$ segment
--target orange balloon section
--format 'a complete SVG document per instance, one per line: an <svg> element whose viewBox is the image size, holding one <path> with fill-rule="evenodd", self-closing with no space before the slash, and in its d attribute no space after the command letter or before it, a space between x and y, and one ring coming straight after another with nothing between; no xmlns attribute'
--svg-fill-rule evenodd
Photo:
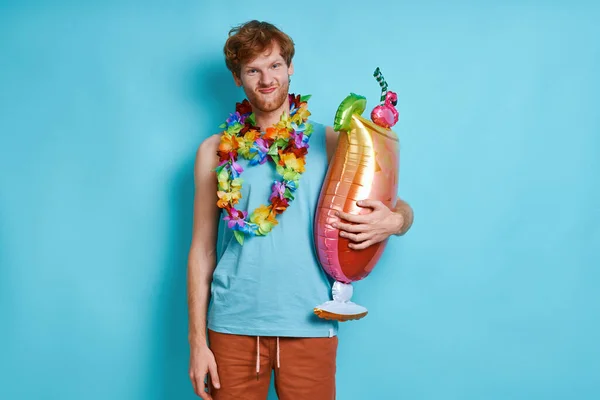
<svg viewBox="0 0 600 400"><path fill-rule="evenodd" d="M349 240L339 236L339 230L331 226L340 219L334 215L339 210L355 215L370 213L372 209L357 207L357 200L379 200L392 209L397 197L399 162L399 141L396 133L361 117L357 112L350 116L350 130L340 132L338 144L329 168L321 191L315 220L314 235L319 261L326 272L338 282L348 283L365 278L374 268L384 249L386 241L375 244L363 250L354 250L348 247Z"/></svg>

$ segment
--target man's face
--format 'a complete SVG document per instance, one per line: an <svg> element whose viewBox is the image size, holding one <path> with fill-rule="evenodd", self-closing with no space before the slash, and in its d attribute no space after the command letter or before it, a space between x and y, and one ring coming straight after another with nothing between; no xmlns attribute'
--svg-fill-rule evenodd
<svg viewBox="0 0 600 400"><path fill-rule="evenodd" d="M289 88L289 76L293 74L293 63L288 67L280 52L280 47L275 41L271 48L267 49L255 59L247 63L242 64L239 78L234 73L234 78L238 86L242 86L248 99L253 107L263 112L272 112L278 110L284 103L287 97Z"/></svg>

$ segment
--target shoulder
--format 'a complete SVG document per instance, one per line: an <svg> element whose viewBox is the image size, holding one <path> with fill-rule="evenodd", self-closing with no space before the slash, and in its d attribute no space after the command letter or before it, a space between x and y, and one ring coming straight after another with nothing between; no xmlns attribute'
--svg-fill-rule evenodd
<svg viewBox="0 0 600 400"><path fill-rule="evenodd" d="M215 168L218 163L217 153L220 142L221 134L215 134L208 137L202 141L198 148L196 152L196 169L211 169Z"/></svg>
<svg viewBox="0 0 600 400"><path fill-rule="evenodd" d="M216 154L221 138L221 134L214 134L204 139L199 146L197 150L197 155L207 155L212 152L212 153Z"/></svg>
<svg viewBox="0 0 600 400"><path fill-rule="evenodd" d="M326 126L325 129L328 140L331 137L337 138L338 134L331 126Z"/></svg>

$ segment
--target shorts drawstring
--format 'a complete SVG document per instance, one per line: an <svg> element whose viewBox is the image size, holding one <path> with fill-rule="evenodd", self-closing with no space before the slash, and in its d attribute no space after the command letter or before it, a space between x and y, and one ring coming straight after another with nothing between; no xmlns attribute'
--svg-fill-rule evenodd
<svg viewBox="0 0 600 400"><path fill-rule="evenodd" d="M256 360L256 374L257 380L259 380L260 370L260 336L255 337L257 341ZM280 368L280 341L278 336L276 339L276 352L277 364L277 368Z"/></svg>
<svg viewBox="0 0 600 400"><path fill-rule="evenodd" d="M259 380L260 366L260 338L261 337L257 336L257 351L256 368L257 380Z"/></svg>
<svg viewBox="0 0 600 400"><path fill-rule="evenodd" d="M279 337L277 337L277 368L280 368L280 350Z"/></svg>

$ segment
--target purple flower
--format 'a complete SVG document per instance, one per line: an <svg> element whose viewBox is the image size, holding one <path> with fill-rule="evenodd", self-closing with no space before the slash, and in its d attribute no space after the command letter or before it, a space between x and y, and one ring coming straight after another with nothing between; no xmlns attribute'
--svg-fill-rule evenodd
<svg viewBox="0 0 600 400"><path fill-rule="evenodd" d="M272 186L272 192L269 198L269 201L272 202L274 198L278 198L282 201L285 197L284 196L286 188L285 184L282 182L278 181L274 181L273 185Z"/></svg>
<svg viewBox="0 0 600 400"><path fill-rule="evenodd" d="M229 127L235 124L235 123L239 123L243 125L243 123L241 120L242 117L241 116L238 111L234 113L231 113L229 118L226 121L227 127Z"/></svg>
<svg viewBox="0 0 600 400"><path fill-rule="evenodd" d="M300 148L307 147L308 137L303 134L302 132L298 133L295 132L291 134L292 139L293 138L296 148Z"/></svg>
<svg viewBox="0 0 600 400"><path fill-rule="evenodd" d="M217 169L217 172L221 172L219 171L222 170L229 162L229 160L225 160L221 161L216 169Z"/></svg>
<svg viewBox="0 0 600 400"><path fill-rule="evenodd" d="M247 211L239 211L234 208L231 211L231 215L226 216L222 219L227 222L228 228L233 229L244 231L244 228L246 224L245 220L247 216Z"/></svg>
<svg viewBox="0 0 600 400"><path fill-rule="evenodd" d="M263 164L267 161L267 154L269 149L267 146L267 142L262 138L258 138L255 142L254 146L250 149L250 153L256 153L257 155L250 161L250 165Z"/></svg>
<svg viewBox="0 0 600 400"><path fill-rule="evenodd" d="M259 150L262 152L268 152L269 148L268 149L267 142L262 138L258 138L255 143L258 150Z"/></svg>
<svg viewBox="0 0 600 400"><path fill-rule="evenodd" d="M229 161L231 162L229 168L232 179L235 179L239 177L243 171L243 169L241 165L234 160L232 159Z"/></svg>

